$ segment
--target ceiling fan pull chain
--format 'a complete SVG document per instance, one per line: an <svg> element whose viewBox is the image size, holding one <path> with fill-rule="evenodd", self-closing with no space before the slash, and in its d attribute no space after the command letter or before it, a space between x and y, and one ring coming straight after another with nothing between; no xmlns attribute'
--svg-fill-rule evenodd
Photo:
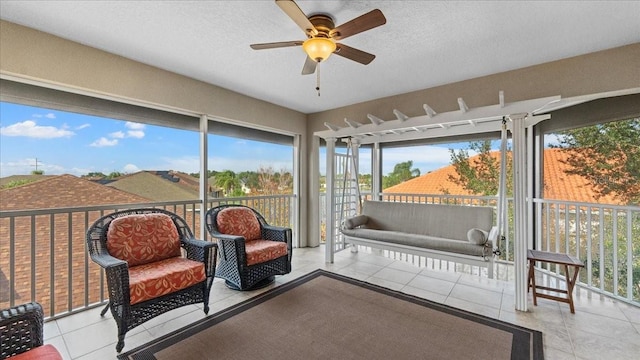
<svg viewBox="0 0 640 360"><path fill-rule="evenodd" d="M317 74L317 84L316 89L319 97L320 95L320 62L318 62L317 67L316 76Z"/></svg>

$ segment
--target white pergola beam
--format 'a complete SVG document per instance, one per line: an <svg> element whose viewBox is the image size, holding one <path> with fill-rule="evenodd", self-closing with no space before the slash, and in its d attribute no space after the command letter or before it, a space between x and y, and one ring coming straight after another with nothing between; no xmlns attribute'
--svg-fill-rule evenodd
<svg viewBox="0 0 640 360"><path fill-rule="evenodd" d="M384 123L385 121L371 114L367 114L367 117L373 125L378 126Z"/></svg>
<svg viewBox="0 0 640 360"><path fill-rule="evenodd" d="M403 122L409 119L409 117L398 110L396 109L394 109L393 112L397 119L398 120L401 122Z"/></svg>
<svg viewBox="0 0 640 360"><path fill-rule="evenodd" d="M434 117L437 113L427 104L423 104L423 109L424 109L426 114L428 118L430 118Z"/></svg>
<svg viewBox="0 0 640 360"><path fill-rule="evenodd" d="M530 113L535 109L541 108L553 101L558 101L559 96L528 100L500 105L493 105L469 109L467 112L455 111L440 113L435 116L424 115L409 118L405 121L395 120L384 121L371 114L366 115L372 123L363 125L357 128L346 127L338 130L320 131L314 134L322 138L335 137L353 137L357 135L378 134L388 133L392 130L402 130L407 137L412 137L412 128L443 128L448 126L450 129L462 127L469 128L465 131L455 130L461 134L467 134L479 132L478 127L485 122L501 121L504 116L517 113ZM398 136L394 134L380 136L378 141L387 143L387 136ZM470 120L476 123L475 127L470 125ZM498 125L495 131L499 131ZM403 139L394 139L398 141Z"/></svg>
<svg viewBox="0 0 640 360"><path fill-rule="evenodd" d="M461 97L457 99L458 104L461 112L465 113L469 111L469 109L465 102L464 101Z"/></svg>
<svg viewBox="0 0 640 360"><path fill-rule="evenodd" d="M363 125L362 123L356 122L356 121L345 118L344 120L346 124L352 128L356 129Z"/></svg>
<svg viewBox="0 0 640 360"><path fill-rule="evenodd" d="M336 132L343 128L327 122L326 122L323 124L331 131Z"/></svg>

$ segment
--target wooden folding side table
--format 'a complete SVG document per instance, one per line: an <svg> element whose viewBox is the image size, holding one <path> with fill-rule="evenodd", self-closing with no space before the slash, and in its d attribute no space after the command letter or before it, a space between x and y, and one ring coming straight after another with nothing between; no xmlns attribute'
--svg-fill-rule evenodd
<svg viewBox="0 0 640 360"><path fill-rule="evenodd" d="M572 293L575 285L580 268L585 266L580 260L567 254L532 250L528 250L527 254L527 258L529 262L528 290L533 288L533 301L535 306L537 306L537 297L540 297L567 303L569 304L571 313L575 313ZM562 265L564 268L567 286L567 290L536 285L535 280L534 266L536 261ZM566 294L566 297L552 295L544 293L538 293L537 289L550 291L562 294ZM569 268L573 268L573 275L570 274Z"/></svg>

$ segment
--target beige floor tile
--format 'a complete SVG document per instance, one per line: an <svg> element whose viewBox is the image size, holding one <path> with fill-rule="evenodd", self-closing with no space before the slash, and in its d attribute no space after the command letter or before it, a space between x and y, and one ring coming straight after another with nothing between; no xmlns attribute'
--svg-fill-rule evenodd
<svg viewBox="0 0 640 360"><path fill-rule="evenodd" d="M446 296L450 296L449 295L454 287L455 283L448 281L421 275L417 275L406 285L413 287L425 290Z"/></svg>
<svg viewBox="0 0 640 360"><path fill-rule="evenodd" d="M576 314L570 314L568 304L545 299L538 299L538 306L533 306L531 293L528 297L528 312L515 311L514 301L513 266L496 263L496 280L482 276L486 269L418 258L395 260L376 255L371 251L361 251L355 254L347 250L336 253L334 263L325 263L324 247L294 250L292 272L285 276L278 276L274 284L264 289L250 292L240 292L228 289L222 280L218 279L214 281L210 298L210 314L230 307L271 288L285 283L314 270L320 268L420 297L544 332L545 359L572 359L581 360L602 359L613 360L638 359L640 352L640 307L620 302L579 289L580 296L575 296ZM103 318L99 317L100 307L45 323L45 343L52 343L60 350L65 359L76 360L115 359L116 325L110 314ZM178 309L151 320L127 333L124 352L146 343L157 337L204 318L201 303ZM538 272L536 276L543 283L564 286L563 282ZM463 273L469 270L473 275Z"/></svg>

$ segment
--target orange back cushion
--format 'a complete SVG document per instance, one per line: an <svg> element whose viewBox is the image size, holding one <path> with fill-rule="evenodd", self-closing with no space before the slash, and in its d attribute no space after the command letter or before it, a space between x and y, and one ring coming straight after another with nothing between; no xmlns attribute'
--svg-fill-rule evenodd
<svg viewBox="0 0 640 360"><path fill-rule="evenodd" d="M181 255L179 234L175 225L167 214L135 214L114 219L109 226L107 234L107 249L112 256L127 261L130 267L149 263Z"/></svg>
<svg viewBox="0 0 640 360"><path fill-rule="evenodd" d="M230 207L222 210L218 213L216 222L219 232L225 234L243 236L247 241L261 238L261 229L260 224L256 216L251 209L242 207Z"/></svg>

